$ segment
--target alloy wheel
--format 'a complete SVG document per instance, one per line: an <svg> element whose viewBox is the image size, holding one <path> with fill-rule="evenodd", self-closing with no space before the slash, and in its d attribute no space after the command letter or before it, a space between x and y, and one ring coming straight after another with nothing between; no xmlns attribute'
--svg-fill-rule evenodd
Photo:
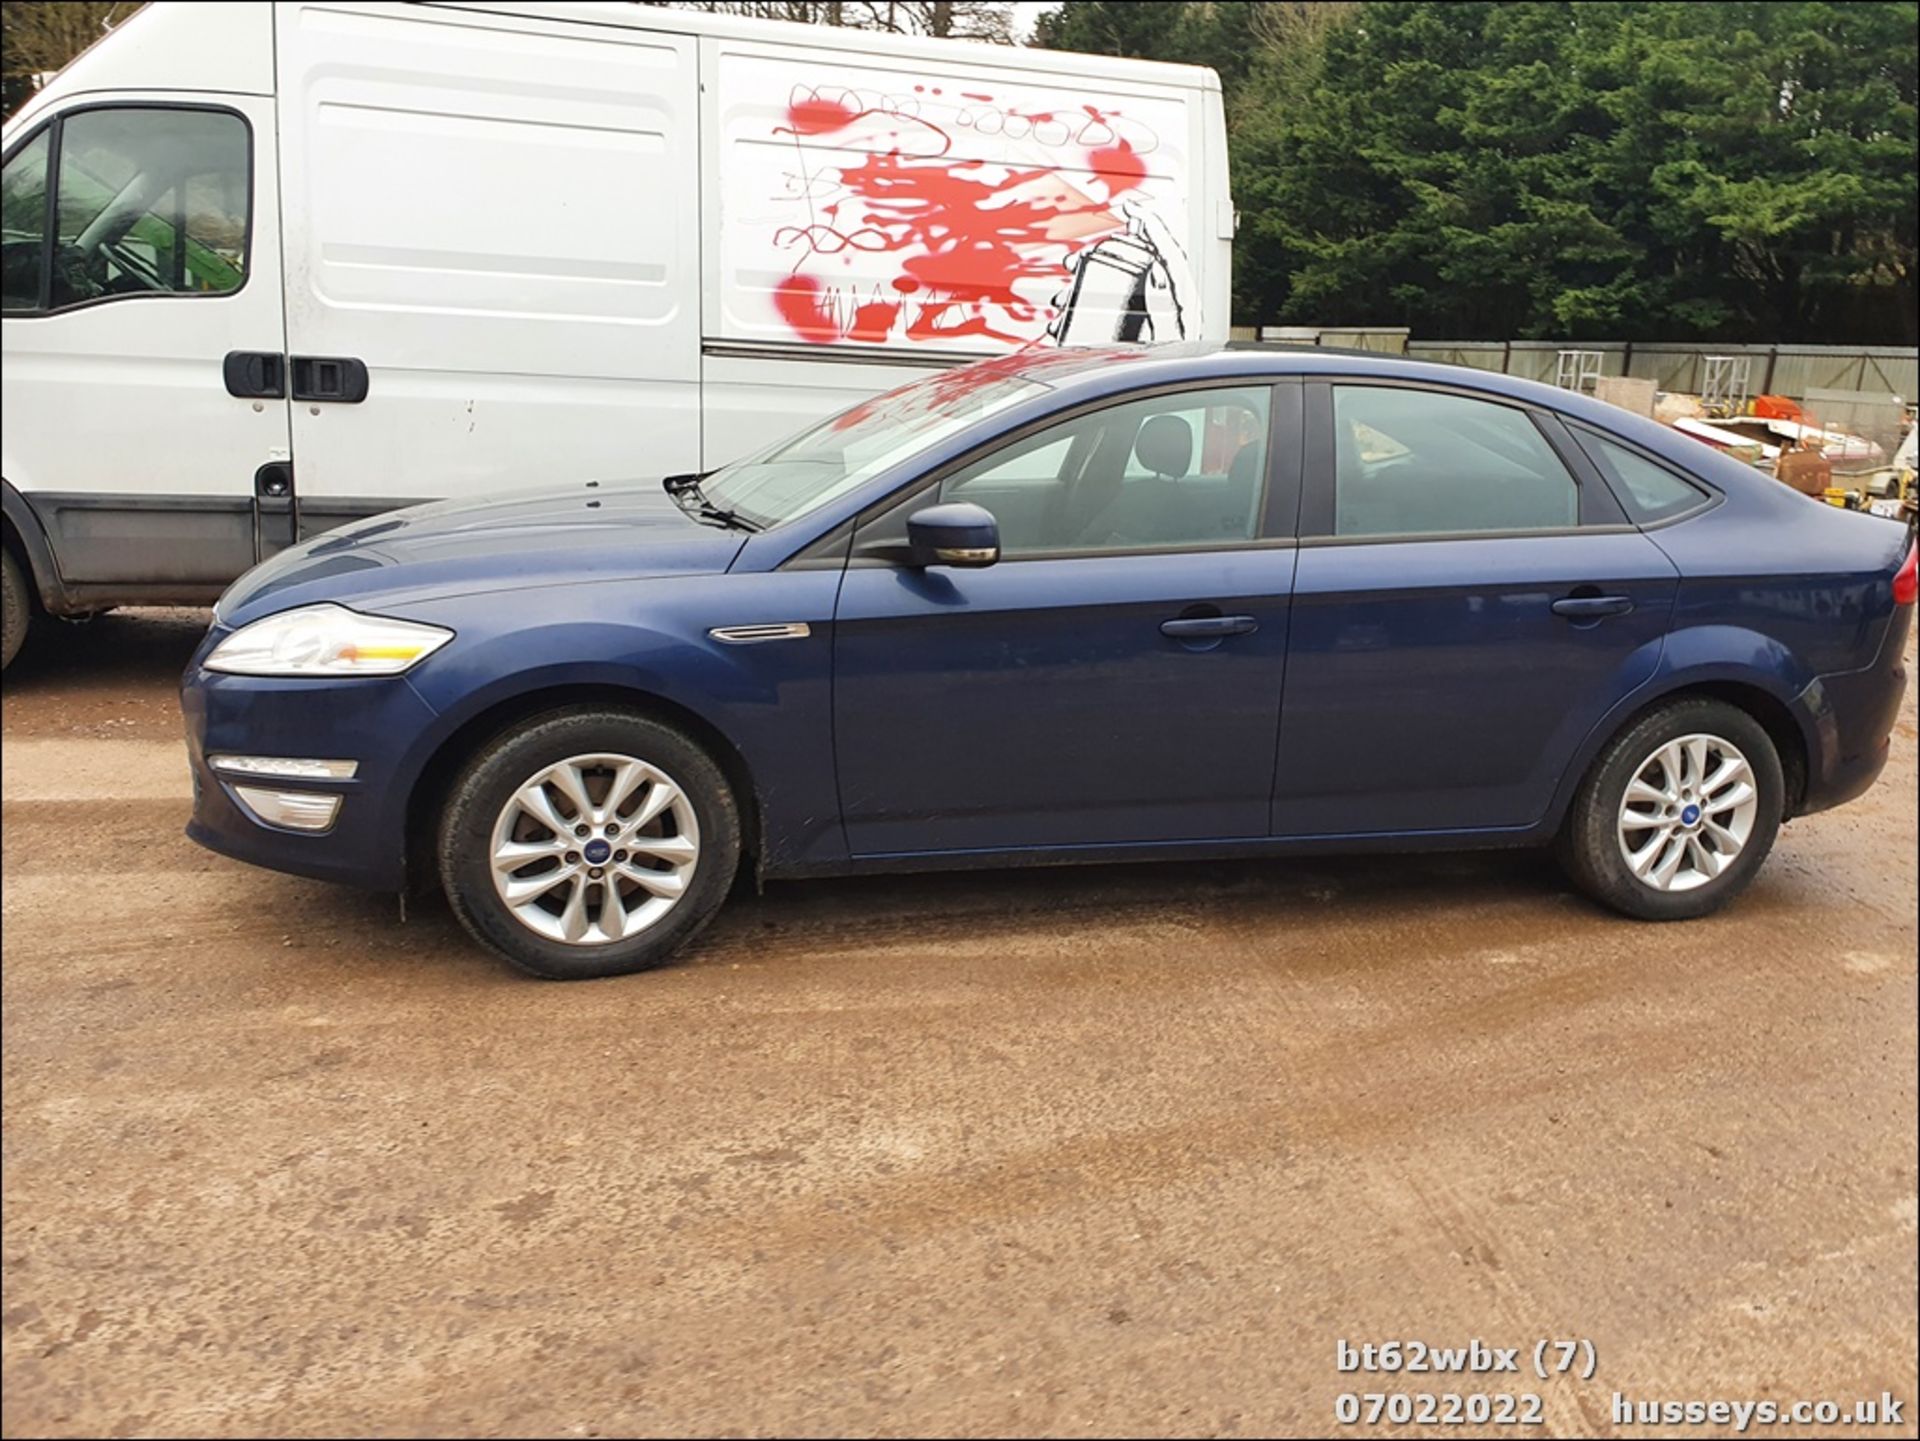
<svg viewBox="0 0 1920 1441"><path fill-rule="evenodd" d="M1738 748L1722 737L1701 733L1677 738L1661 745L1638 766L1626 788L1618 814L1618 845L1632 875L1645 885L1662 892L1688 891L1710 883L1734 864L1752 836L1760 798L1750 763Z"/></svg>
<svg viewBox="0 0 1920 1441"><path fill-rule="evenodd" d="M521 925L547 939L571 945L596 946L627 940L660 922L686 891L700 858L700 827L684 788L658 766L628 755L602 753L573 756L543 768L514 791L499 813L491 834L491 873L497 894Z"/></svg>

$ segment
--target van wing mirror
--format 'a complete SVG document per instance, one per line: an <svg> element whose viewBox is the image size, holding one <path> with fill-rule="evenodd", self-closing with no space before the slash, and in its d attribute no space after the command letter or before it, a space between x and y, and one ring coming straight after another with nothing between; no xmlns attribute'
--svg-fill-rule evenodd
<svg viewBox="0 0 1920 1441"><path fill-rule="evenodd" d="M1000 542L997 522L991 512L973 503L952 502L924 508L911 514L907 523L911 565L922 567L938 565L962 568L978 568L992 565L1000 559Z"/></svg>

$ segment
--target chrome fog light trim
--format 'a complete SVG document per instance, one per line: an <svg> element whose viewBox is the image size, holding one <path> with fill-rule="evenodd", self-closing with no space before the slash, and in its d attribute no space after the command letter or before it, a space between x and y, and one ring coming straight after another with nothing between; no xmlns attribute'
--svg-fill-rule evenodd
<svg viewBox="0 0 1920 1441"><path fill-rule="evenodd" d="M218 755L208 757L208 765L215 770L228 774L306 779L344 780L353 778L357 772L358 761L262 756Z"/></svg>
<svg viewBox="0 0 1920 1441"><path fill-rule="evenodd" d="M306 792L273 791L249 786L234 786L234 793L255 819L266 825L301 831L317 832L329 829L333 824L342 803L341 796Z"/></svg>

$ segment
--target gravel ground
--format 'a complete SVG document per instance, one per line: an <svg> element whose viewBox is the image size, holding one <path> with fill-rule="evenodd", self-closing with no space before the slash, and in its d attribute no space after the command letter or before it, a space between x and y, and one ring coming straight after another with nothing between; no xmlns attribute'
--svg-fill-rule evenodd
<svg viewBox="0 0 1920 1441"><path fill-rule="evenodd" d="M1497 1434L1616 1435L1610 1399L1902 1398L1912 1436L1916 1374L1916 776L1911 692L1886 778L1856 805L1791 825L1758 885L1728 914L1689 926L1640 926L1597 912L1535 855L1143 866L789 884L738 897L683 966L621 981L556 987L518 979L463 940L446 913L244 868L184 840L188 790L173 685L205 615L148 610L43 637L7 677L4 707L4 1427L6 1434L1212 1433L1328 1435L1343 1391L1536 1392L1543 1424ZM1335 1344L1404 1338L1525 1348L1545 1337L1593 1341L1593 1380L1341 1374Z"/></svg>

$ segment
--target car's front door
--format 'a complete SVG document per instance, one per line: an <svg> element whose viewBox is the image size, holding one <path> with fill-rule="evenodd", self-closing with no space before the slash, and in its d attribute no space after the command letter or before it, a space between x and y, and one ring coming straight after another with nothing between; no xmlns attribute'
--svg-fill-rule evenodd
<svg viewBox="0 0 1920 1441"><path fill-rule="evenodd" d="M1572 753L1608 709L1653 675L1674 602L1678 572L1654 542L1628 523L1618 502L1552 418L1521 406L1430 387L1315 382L1307 387L1308 462L1288 675L1273 812L1273 834L1294 837L1523 828L1542 818Z"/></svg>
<svg viewBox="0 0 1920 1441"><path fill-rule="evenodd" d="M1299 465L1298 385L1239 384L1115 400L1039 427L923 487L862 527L838 599L834 646L835 740L839 789L850 849L855 856L1199 840L1265 834L1285 659ZM911 511L936 501L973 501L996 514L1004 558L988 568L914 567L884 557Z"/></svg>

